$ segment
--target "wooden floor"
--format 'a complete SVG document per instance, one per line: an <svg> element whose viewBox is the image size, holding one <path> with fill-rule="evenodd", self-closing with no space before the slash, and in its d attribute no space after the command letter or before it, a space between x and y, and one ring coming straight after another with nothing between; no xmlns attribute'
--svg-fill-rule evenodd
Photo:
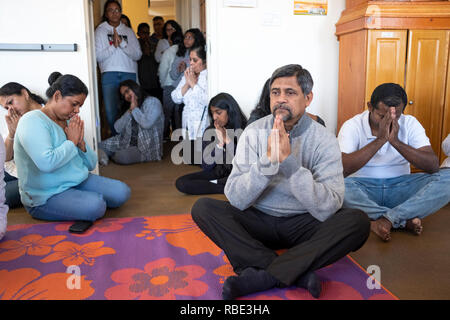
<svg viewBox="0 0 450 320"><path fill-rule="evenodd" d="M448 205L436 213L424 219L424 233L420 236L416 236L403 232L394 232L390 243L384 243L372 234L364 246L358 251L350 255L364 268L375 264L381 269L381 284L400 299L450 299L450 205ZM161 162L157 162L130 166L122 166L111 164L100 169L102 175L124 181L132 188L132 194L130 200L121 208L107 211L106 217L150 216L189 213L192 206L200 196L190 196L179 193L174 186L176 178L187 173L198 171L198 167L186 165L174 165L170 159L170 150L165 150L165 157ZM22 208L11 210L8 215L8 224L41 223L33 218ZM213 195L212 198L227 200L224 195Z"/></svg>

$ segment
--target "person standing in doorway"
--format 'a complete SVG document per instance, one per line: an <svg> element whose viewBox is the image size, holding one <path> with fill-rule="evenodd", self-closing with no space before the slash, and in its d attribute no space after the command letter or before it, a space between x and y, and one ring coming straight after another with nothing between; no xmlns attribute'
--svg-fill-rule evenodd
<svg viewBox="0 0 450 320"><path fill-rule="evenodd" d="M173 20L169 20L164 24L163 29L163 37L158 42L155 53L155 58L158 63L160 63L164 51L172 46L171 39L172 34L174 33L181 34L182 36L183 32L181 26L175 21Z"/></svg>
<svg viewBox="0 0 450 320"><path fill-rule="evenodd" d="M164 18L160 16L155 16L152 20L153 24L153 28L154 32L151 36L150 38L155 44L155 49L159 40L163 38L163 31L164 23Z"/></svg>
<svg viewBox="0 0 450 320"><path fill-rule="evenodd" d="M157 98L161 101L162 99L161 88L159 83L158 74L158 64L154 57L154 53L156 48L156 44L152 43L150 36L150 26L145 22L139 24L137 32L139 42L141 47L142 55L141 59L138 62L138 74L140 86L146 91L146 93Z"/></svg>
<svg viewBox="0 0 450 320"><path fill-rule="evenodd" d="M117 119L119 112L119 104L118 87L121 82L125 80L131 80L136 81L137 67L137 61L142 57L142 52L138 41L132 29L124 25L121 21L122 10L119 2L115 0L108 0L105 4L104 9L103 22L97 28L95 32L95 42L96 54L101 73L102 90L105 107L107 121L112 135L116 134L114 127L114 123Z"/></svg>
<svg viewBox="0 0 450 320"><path fill-rule="evenodd" d="M202 146L201 141L204 132L210 123L208 112L208 92L206 52L204 46L194 48L190 50L190 67L186 69L182 78L177 87L171 94L173 102L177 104L184 104L182 115L182 129L184 138L190 141L190 147L191 153L190 157L183 154L185 161L194 164L195 154L200 154L201 160Z"/></svg>
<svg viewBox="0 0 450 320"><path fill-rule="evenodd" d="M174 84L174 80L170 76L170 69L176 56L176 53L180 44L182 43L182 34L174 33L170 36L170 38L172 45L163 53L160 64L158 70L158 74L161 86L163 90L163 96L162 100L164 112L165 121L164 126L164 137L165 141L170 140L170 135L171 131L170 126L172 122L172 132L176 129L173 124L174 122L173 118L174 112L177 106L174 102L171 97L171 92L177 87Z"/></svg>

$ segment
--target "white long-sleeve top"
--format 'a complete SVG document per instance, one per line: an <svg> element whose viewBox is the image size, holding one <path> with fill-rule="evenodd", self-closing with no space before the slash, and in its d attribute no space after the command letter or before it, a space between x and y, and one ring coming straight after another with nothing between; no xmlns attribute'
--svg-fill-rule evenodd
<svg viewBox="0 0 450 320"><path fill-rule="evenodd" d="M6 232L7 222L7 215L9 208L5 203L6 198L5 197L5 186L6 184L4 180L4 168L5 158L6 154L5 147L3 140L3 137L0 136L0 241L3 237L5 232Z"/></svg>
<svg viewBox="0 0 450 320"><path fill-rule="evenodd" d="M159 63L161 62L161 59L164 52L169 48L170 48L170 44L168 40L169 39L160 39L157 44L157 47L156 47L154 56L156 61Z"/></svg>
<svg viewBox="0 0 450 320"><path fill-rule="evenodd" d="M182 128L188 131L189 140L194 140L197 138L201 138L205 130L209 125L209 116L207 108L208 106L208 93L207 70L205 69L200 73L197 84L193 88L189 88L183 97L182 93L182 89L186 82L186 79L184 75L177 87L171 94L172 100L177 104L185 103L182 114Z"/></svg>
<svg viewBox="0 0 450 320"><path fill-rule="evenodd" d="M137 73L137 62L142 56L140 45L132 29L129 28L122 23L116 28L117 32L122 39L119 47L114 47L113 43L114 27L105 21L99 25L95 31L95 47L97 60L102 73L115 71L116 72L120 72Z"/></svg>
<svg viewBox="0 0 450 320"><path fill-rule="evenodd" d="M162 56L160 64L158 70L158 75L160 80L161 86L162 87L171 86L175 82L170 76L170 71L174 60L175 60L177 49L178 51L178 44L176 44L165 50L165 51Z"/></svg>

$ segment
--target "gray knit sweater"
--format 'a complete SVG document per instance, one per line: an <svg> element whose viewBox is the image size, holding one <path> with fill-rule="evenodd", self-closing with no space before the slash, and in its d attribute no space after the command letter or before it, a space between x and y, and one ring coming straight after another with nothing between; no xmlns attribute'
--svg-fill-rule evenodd
<svg viewBox="0 0 450 320"><path fill-rule="evenodd" d="M267 141L272 128L274 120L273 116L269 115L249 125L241 135L233 162L233 169L227 181L225 188L225 194L232 205L240 210L244 210L252 206L267 214L280 217L286 217L309 212L313 217L323 222L341 208L343 202L345 189L341 154L336 137L324 127L305 115L298 122L290 132L291 152L290 156L279 165L271 164L267 156Z"/></svg>

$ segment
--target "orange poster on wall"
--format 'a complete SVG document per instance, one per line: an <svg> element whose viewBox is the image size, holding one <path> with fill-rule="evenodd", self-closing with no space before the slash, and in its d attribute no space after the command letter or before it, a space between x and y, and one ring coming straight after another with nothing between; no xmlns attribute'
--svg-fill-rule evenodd
<svg viewBox="0 0 450 320"><path fill-rule="evenodd" d="M294 14L297 15L327 15L328 0L306 0L298 1L294 0Z"/></svg>

